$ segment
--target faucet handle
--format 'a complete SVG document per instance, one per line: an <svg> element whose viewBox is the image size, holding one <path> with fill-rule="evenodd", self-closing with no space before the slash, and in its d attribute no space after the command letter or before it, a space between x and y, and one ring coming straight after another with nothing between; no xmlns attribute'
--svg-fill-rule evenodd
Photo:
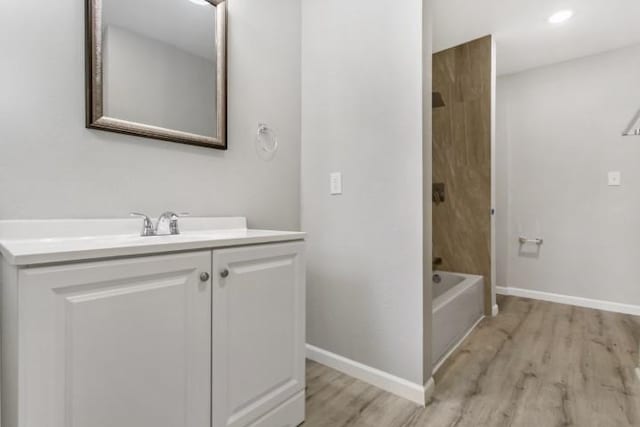
<svg viewBox="0 0 640 427"><path fill-rule="evenodd" d="M178 224L178 220L179 218L191 216L191 213L187 212L180 212L182 213L175 214L171 217L170 226L171 234L180 234L180 232Z"/></svg>
<svg viewBox="0 0 640 427"><path fill-rule="evenodd" d="M134 217L142 217L143 219L143 225L141 233L141 236L145 237L150 236L154 236L155 234L155 229L152 221L147 215L140 213L135 212L131 212L130 215Z"/></svg>
<svg viewBox="0 0 640 427"><path fill-rule="evenodd" d="M186 217L191 215L191 214L187 212L183 212L177 214L173 213L170 219L170 232L172 235L176 235L180 234L179 226L178 223L178 219L182 217Z"/></svg>
<svg viewBox="0 0 640 427"><path fill-rule="evenodd" d="M170 217L169 227L170 229L170 234L172 235L176 235L180 234L178 223L178 220L181 215L181 214L172 213Z"/></svg>

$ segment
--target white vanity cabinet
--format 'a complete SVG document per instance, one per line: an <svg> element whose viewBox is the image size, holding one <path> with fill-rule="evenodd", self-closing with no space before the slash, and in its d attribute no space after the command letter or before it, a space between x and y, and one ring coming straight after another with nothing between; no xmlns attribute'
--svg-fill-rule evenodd
<svg viewBox="0 0 640 427"><path fill-rule="evenodd" d="M293 427L304 421L304 358L305 302L303 242L298 236L265 243L225 246L205 242L202 249L164 254L140 254L115 258L22 265L11 264L6 247L0 266L2 294L2 427Z"/></svg>
<svg viewBox="0 0 640 427"><path fill-rule="evenodd" d="M280 407L281 411L270 413L254 425L280 427L295 426L286 419L302 420L304 416L305 354L305 292L300 283L304 283L304 267L302 259L303 243L289 243L280 245L260 246L213 251L214 282L213 290L213 426L218 427L238 427L245 426L268 412L270 408Z"/></svg>
<svg viewBox="0 0 640 427"><path fill-rule="evenodd" d="M18 273L18 427L63 427L166 426L209 427L210 412L211 281L201 282L199 274L211 272L211 252L198 253L147 257L101 262L21 269Z"/></svg>

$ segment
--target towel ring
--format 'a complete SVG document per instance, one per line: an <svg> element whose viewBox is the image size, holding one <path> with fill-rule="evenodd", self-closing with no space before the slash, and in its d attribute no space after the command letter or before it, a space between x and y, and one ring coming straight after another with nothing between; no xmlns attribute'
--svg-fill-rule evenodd
<svg viewBox="0 0 640 427"><path fill-rule="evenodd" d="M256 136L256 149L258 156L264 160L271 160L277 152L279 147L277 135L273 129L269 128L267 124L259 123Z"/></svg>

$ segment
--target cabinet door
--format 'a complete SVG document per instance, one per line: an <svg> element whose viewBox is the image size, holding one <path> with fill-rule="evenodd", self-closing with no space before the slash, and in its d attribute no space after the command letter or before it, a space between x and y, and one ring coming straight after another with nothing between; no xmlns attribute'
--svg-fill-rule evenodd
<svg viewBox="0 0 640 427"><path fill-rule="evenodd" d="M305 294L304 279L303 243L286 243L213 251L213 427L237 427L249 425L259 417L274 409L304 389Z"/></svg>
<svg viewBox="0 0 640 427"><path fill-rule="evenodd" d="M21 270L19 278L20 333L19 406L20 427L210 427L210 390L211 282L200 280L200 274L211 272L211 251L29 269Z"/></svg>

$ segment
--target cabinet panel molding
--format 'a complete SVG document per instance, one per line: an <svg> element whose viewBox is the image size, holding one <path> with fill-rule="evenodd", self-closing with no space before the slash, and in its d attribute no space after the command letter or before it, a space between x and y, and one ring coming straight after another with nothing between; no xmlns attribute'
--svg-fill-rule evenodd
<svg viewBox="0 0 640 427"><path fill-rule="evenodd" d="M281 405L304 389L305 297L303 243L290 243L279 245L260 246L214 251L213 260L214 277L213 288L213 399L214 425L219 426L239 427L248 425L275 407ZM215 272L227 272L222 275Z"/></svg>
<svg viewBox="0 0 640 427"><path fill-rule="evenodd" d="M49 426L54 427L88 426L97 427L152 427L210 427L210 346L211 284L201 282L199 276L202 271L210 271L210 252L194 253L21 270L19 279L20 307L20 373L20 400L21 427Z"/></svg>

